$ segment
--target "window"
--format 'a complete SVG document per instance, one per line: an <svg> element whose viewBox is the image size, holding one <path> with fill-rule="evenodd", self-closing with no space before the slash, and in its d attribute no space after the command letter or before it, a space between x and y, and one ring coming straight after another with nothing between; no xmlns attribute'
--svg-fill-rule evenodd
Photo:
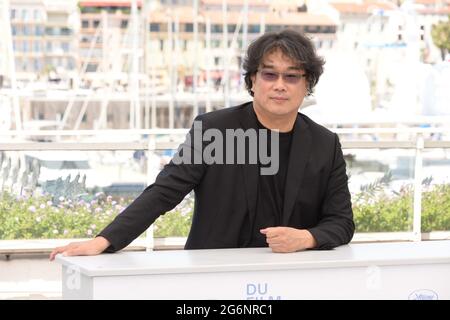
<svg viewBox="0 0 450 320"><path fill-rule="evenodd" d="M159 32L160 30L160 24L156 23L150 23L150 31L153 32Z"/></svg>
<svg viewBox="0 0 450 320"><path fill-rule="evenodd" d="M87 20L82 20L82 28L89 28L89 21Z"/></svg>
<svg viewBox="0 0 450 320"><path fill-rule="evenodd" d="M10 14L10 18L11 20L15 20L16 16L16 9L11 9Z"/></svg>
<svg viewBox="0 0 450 320"><path fill-rule="evenodd" d="M86 68L86 72L96 72L97 70L98 65L94 63L88 63Z"/></svg>
<svg viewBox="0 0 450 320"><path fill-rule="evenodd" d="M185 32L193 32L193 23L186 23L185 26Z"/></svg>
<svg viewBox="0 0 450 320"><path fill-rule="evenodd" d="M35 31L35 35L40 36L44 35L44 27L40 25L38 25L37 27L36 25Z"/></svg>
<svg viewBox="0 0 450 320"><path fill-rule="evenodd" d="M230 33L234 33L236 29L236 24L230 24L232 25L228 25L227 28L228 32Z"/></svg>
<svg viewBox="0 0 450 320"><path fill-rule="evenodd" d="M40 52L41 50L41 45L40 41L35 40L34 43L34 52Z"/></svg>
<svg viewBox="0 0 450 320"><path fill-rule="evenodd" d="M68 69L73 70L75 67L75 63L74 59L70 58L68 60L67 67L68 65Z"/></svg>
<svg viewBox="0 0 450 320"><path fill-rule="evenodd" d="M219 40L212 40L211 43L211 47L214 48L219 48L221 44L221 41Z"/></svg>
<svg viewBox="0 0 450 320"><path fill-rule="evenodd" d="M99 7L82 7L80 11L82 12L80 13L100 13L101 11Z"/></svg>
<svg viewBox="0 0 450 320"><path fill-rule="evenodd" d="M34 70L35 72L39 72L41 69L41 63L39 59L35 58L34 61Z"/></svg>
<svg viewBox="0 0 450 320"><path fill-rule="evenodd" d="M66 27L62 27L60 30L60 34L66 36L72 35L72 30Z"/></svg>
<svg viewBox="0 0 450 320"><path fill-rule="evenodd" d="M334 32L334 28L331 26L326 26L322 27L322 32L325 33L332 33Z"/></svg>
<svg viewBox="0 0 450 320"><path fill-rule="evenodd" d="M121 23L120 28L125 29L128 27L128 20L121 20Z"/></svg>
<svg viewBox="0 0 450 320"><path fill-rule="evenodd" d="M70 51L70 47L69 43L65 42L63 42L61 43L61 47L63 51L63 52L68 53Z"/></svg>
<svg viewBox="0 0 450 320"><path fill-rule="evenodd" d="M33 17L35 21L40 21L40 16L41 18L40 11L36 9L33 11Z"/></svg>
<svg viewBox="0 0 450 320"><path fill-rule="evenodd" d="M161 39L160 42L160 50L163 51L164 49L164 40Z"/></svg>
<svg viewBox="0 0 450 320"><path fill-rule="evenodd" d="M23 44L23 50L24 52L28 52L29 50L29 45L28 41L24 41Z"/></svg>
<svg viewBox="0 0 450 320"><path fill-rule="evenodd" d="M213 24L211 27L211 32L214 33L221 33L223 29L222 30L222 25L218 24Z"/></svg>
<svg viewBox="0 0 450 320"><path fill-rule="evenodd" d="M17 29L18 28L14 25L12 25L11 28L12 35L17 35L18 34Z"/></svg>
<svg viewBox="0 0 450 320"><path fill-rule="evenodd" d="M270 32L274 32L281 31L282 27L283 26L277 25L268 25L266 31Z"/></svg>
<svg viewBox="0 0 450 320"><path fill-rule="evenodd" d="M94 20L93 22L93 26L94 28L98 28L98 27L100 23L100 21L98 20Z"/></svg>
<svg viewBox="0 0 450 320"><path fill-rule="evenodd" d="M31 26L29 25L24 25L23 28L23 34L27 36L32 35Z"/></svg>
<svg viewBox="0 0 450 320"><path fill-rule="evenodd" d="M251 33L260 33L260 25L250 24L248 27L248 32Z"/></svg>
<svg viewBox="0 0 450 320"><path fill-rule="evenodd" d="M55 35L54 28L52 27L46 27L45 30L45 34L48 35Z"/></svg>
<svg viewBox="0 0 450 320"><path fill-rule="evenodd" d="M47 42L46 46L46 50L47 52L51 52L53 48L52 42Z"/></svg>

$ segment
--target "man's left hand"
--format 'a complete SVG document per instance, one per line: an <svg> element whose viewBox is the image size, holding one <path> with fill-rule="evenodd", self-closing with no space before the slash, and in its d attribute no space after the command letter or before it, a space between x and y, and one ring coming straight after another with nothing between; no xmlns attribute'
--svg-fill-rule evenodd
<svg viewBox="0 0 450 320"><path fill-rule="evenodd" d="M260 232L266 236L266 240L269 246L273 252L286 253L304 250L313 248L316 246L316 242L313 236L308 230L304 229L299 229L287 227L268 227L270 228L261 229Z"/></svg>

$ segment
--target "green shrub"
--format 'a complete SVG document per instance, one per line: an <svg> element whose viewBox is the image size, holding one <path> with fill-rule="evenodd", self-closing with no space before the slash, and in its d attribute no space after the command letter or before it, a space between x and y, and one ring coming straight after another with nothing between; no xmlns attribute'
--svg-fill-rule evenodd
<svg viewBox="0 0 450 320"><path fill-rule="evenodd" d="M450 230L450 184L445 184L443 185L437 185L430 190L425 191L422 195L422 209L421 224L422 232L439 231Z"/></svg>
<svg viewBox="0 0 450 320"><path fill-rule="evenodd" d="M0 239L78 238L88 238L94 236L114 219L133 199L129 198L115 198L99 193L88 198L73 200L60 198L57 204L52 202L50 196L30 197L19 197L3 192L0 196ZM382 232L411 231L413 219L413 191L411 186L403 187L398 193L388 194L378 183L365 189L352 197L354 217L357 232ZM422 232L450 230L450 184L430 186L425 184L422 196ZM188 235L192 221L193 197L188 197L173 210L158 218L154 225L154 237L178 236L182 237Z"/></svg>
<svg viewBox="0 0 450 320"><path fill-rule="evenodd" d="M355 196L353 202L353 209L356 228L356 232L382 232L411 231L413 223L413 191L412 186L404 186L398 194L389 195L384 191L378 190L374 192L362 192ZM422 199L421 226L422 232L439 231L446 231L450 230L450 184L438 185L431 186L426 184L423 186Z"/></svg>
<svg viewBox="0 0 450 320"><path fill-rule="evenodd" d="M186 237L188 234L191 226L192 220L192 215L194 202L193 197L187 197L173 210L158 218L154 225L154 237Z"/></svg>
<svg viewBox="0 0 450 320"><path fill-rule="evenodd" d="M383 192L369 193L363 192L355 196L356 199L353 202L353 209L356 232L385 232L408 231L412 230L413 212L413 191L407 187L401 190L399 194L391 196Z"/></svg>
<svg viewBox="0 0 450 320"><path fill-rule="evenodd" d="M50 196L23 198L25 197L17 197L7 193L3 192L0 197L0 239L28 239L51 238L79 238L92 237L107 225L126 206L128 201L122 198L115 200L110 197L105 197L104 194L98 194L90 199L82 199L75 201L65 199L61 197L58 204L53 203Z"/></svg>
<svg viewBox="0 0 450 320"><path fill-rule="evenodd" d="M89 238L94 236L105 227L128 205L132 202L133 198L115 198L99 193L87 199L72 200L62 197L58 199L58 204L52 202L51 196L29 197L17 197L4 191L0 196L0 240L15 239L78 238ZM187 236L191 225L193 202L192 198L187 197L177 208L160 217L154 224L154 237L181 236Z"/></svg>

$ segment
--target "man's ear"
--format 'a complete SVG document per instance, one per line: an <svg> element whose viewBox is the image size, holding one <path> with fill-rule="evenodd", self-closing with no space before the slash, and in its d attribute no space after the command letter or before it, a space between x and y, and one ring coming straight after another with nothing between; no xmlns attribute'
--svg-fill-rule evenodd
<svg viewBox="0 0 450 320"><path fill-rule="evenodd" d="M253 92L254 92L253 88L255 83L256 78L256 74L254 74L250 76L250 78L252 83L252 87L249 89Z"/></svg>

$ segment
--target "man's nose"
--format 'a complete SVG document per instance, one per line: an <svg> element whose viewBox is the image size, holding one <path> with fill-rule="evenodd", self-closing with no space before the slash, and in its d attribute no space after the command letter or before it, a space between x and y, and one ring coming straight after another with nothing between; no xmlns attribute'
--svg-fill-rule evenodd
<svg viewBox="0 0 450 320"><path fill-rule="evenodd" d="M278 78L275 82L274 85L274 89L277 90L286 90L286 85L282 76L280 74Z"/></svg>

